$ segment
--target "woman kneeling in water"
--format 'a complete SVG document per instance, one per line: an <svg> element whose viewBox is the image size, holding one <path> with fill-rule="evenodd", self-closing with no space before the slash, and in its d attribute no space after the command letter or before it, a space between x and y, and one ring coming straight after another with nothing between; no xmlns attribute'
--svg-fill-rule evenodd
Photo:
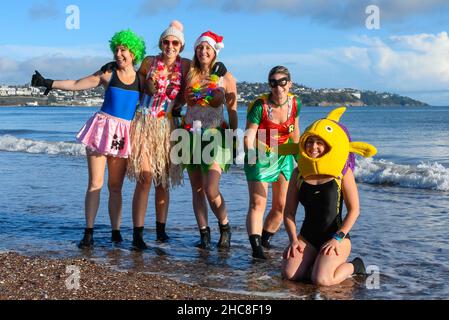
<svg viewBox="0 0 449 320"><path fill-rule="evenodd" d="M284 252L282 274L285 279L292 280L311 279L314 284L325 286L339 284L353 274L365 274L365 266L359 257L348 263L347 260L351 251L351 243L349 234L359 215L359 195L353 172L354 164L354 156L351 152L357 153L365 156L371 156L376 153L376 149L367 143L359 142L352 142L345 127L337 122L346 108L339 108L330 113L326 119L319 120L306 129L300 140L300 157L298 165L290 181L284 218L285 227L291 242ZM299 202L304 206L305 218L299 234L297 235L295 219L297 207ZM347 209L347 215L343 221L342 212L343 199Z"/></svg>

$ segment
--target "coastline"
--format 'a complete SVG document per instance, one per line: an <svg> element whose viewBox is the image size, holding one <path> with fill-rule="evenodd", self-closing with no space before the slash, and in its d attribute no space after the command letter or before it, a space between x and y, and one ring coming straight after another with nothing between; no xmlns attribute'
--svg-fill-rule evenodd
<svg viewBox="0 0 449 320"><path fill-rule="evenodd" d="M164 276L131 271L123 272L114 270L104 265L98 264L84 258L68 259L51 259L36 257L27 257L14 252L0 253L0 300L259 300L272 298L222 292L193 285L181 283ZM73 275L73 266L79 269L79 288L74 288Z"/></svg>

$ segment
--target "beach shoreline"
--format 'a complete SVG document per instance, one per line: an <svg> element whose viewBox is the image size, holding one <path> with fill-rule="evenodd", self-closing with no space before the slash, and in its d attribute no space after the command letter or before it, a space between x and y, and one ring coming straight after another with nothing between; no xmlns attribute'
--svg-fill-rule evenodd
<svg viewBox="0 0 449 320"><path fill-rule="evenodd" d="M164 276L131 271L122 272L113 270L107 266L93 262L85 258L65 259L52 259L37 257L29 257L13 252L5 252L0 254L0 300L254 300L269 299L263 297L217 291L195 285L184 284Z"/></svg>

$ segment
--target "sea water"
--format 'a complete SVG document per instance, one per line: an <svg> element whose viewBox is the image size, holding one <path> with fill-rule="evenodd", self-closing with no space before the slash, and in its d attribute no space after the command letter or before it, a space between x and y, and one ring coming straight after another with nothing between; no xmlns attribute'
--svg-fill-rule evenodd
<svg viewBox="0 0 449 320"><path fill-rule="evenodd" d="M221 178L221 190L227 205L232 232L232 249L226 253L215 248L208 252L194 247L200 238L191 204L191 191L187 175L182 186L172 190L167 228L170 239L165 243L155 242L154 192L151 192L146 221L145 238L150 248L143 253L131 251L132 230L131 207L134 184L126 180L123 190L123 243L115 247L110 241L110 225L107 208L107 186L102 189L100 207L96 221L95 246L93 250L80 250L75 246L82 236L84 225L84 197L87 184L87 167L84 148L75 141L75 134L98 108L72 107L0 107L0 250L53 258L82 257L103 263L117 270L131 270L165 275L176 280L222 291L253 294L266 297L284 297L304 299L437 299L449 297L449 217L449 107L350 107L340 120L349 130L354 141L366 141L378 147L378 154L372 159L357 158L356 176L360 193L361 213L351 232L352 248L351 258L361 256L370 270L368 278L352 278L332 288L320 288L313 285L283 281L280 276L282 253L289 241L283 226L271 241L275 247L267 252L268 261L253 261L245 225L248 203L247 185L242 166L234 166ZM324 117L332 108L303 107L300 117L300 128L304 128L315 120ZM217 244L219 233L216 218L208 212L213 244ZM244 129L246 110L245 106L239 106L239 127ZM305 215L300 207L297 214L298 229ZM268 202L270 208L270 192Z"/></svg>

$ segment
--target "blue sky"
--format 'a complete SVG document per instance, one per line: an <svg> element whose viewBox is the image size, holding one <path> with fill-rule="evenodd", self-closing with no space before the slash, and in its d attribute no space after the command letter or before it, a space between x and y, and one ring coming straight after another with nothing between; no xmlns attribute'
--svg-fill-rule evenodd
<svg viewBox="0 0 449 320"><path fill-rule="evenodd" d="M91 73L112 57L107 44L114 32L129 27L146 39L148 54L156 54L159 36L172 19L183 22L187 45L182 55L191 59L193 54L192 45L201 33L209 29L224 36L225 47L220 53L220 58L239 81L264 82L270 68L276 65L286 65L291 70L294 81L315 88L354 88L393 92L413 97L434 105L449 105L449 39L448 34L449 0L348 0L334 1L314 0L129 0L125 1L75 0L18 0L2 3L0 26L2 32L0 44L0 84L22 84L28 82L34 69L41 71L45 76L64 79L81 77ZM80 30L66 29L66 7L76 5L80 11ZM364 23L369 16L365 11L370 4L379 7L380 30L369 30Z"/></svg>

